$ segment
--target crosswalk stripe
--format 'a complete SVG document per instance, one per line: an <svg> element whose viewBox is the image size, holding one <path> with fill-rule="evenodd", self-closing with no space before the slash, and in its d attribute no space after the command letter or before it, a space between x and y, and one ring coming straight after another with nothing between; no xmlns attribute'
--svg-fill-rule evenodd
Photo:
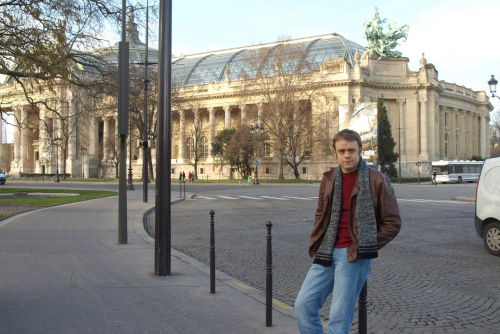
<svg viewBox="0 0 500 334"><path fill-rule="evenodd" d="M261 200L263 198L256 197L244 196L240 196L238 197L249 199L257 200Z"/></svg>
<svg viewBox="0 0 500 334"><path fill-rule="evenodd" d="M435 200L417 199L398 199L398 201L416 202L419 203L426 203L431 202L436 203L440 203L459 204L463 204L472 203L470 202L459 201L447 200Z"/></svg>
<svg viewBox="0 0 500 334"><path fill-rule="evenodd" d="M307 198L295 197L287 196L283 196L281 197L292 199L307 200L312 200L312 198Z"/></svg>
<svg viewBox="0 0 500 334"><path fill-rule="evenodd" d="M287 201L289 199L277 197L265 196L260 196L263 198L275 199L279 200L283 200Z"/></svg>
<svg viewBox="0 0 500 334"><path fill-rule="evenodd" d="M239 198L224 196L218 196L216 197L227 199L234 200L238 200Z"/></svg>

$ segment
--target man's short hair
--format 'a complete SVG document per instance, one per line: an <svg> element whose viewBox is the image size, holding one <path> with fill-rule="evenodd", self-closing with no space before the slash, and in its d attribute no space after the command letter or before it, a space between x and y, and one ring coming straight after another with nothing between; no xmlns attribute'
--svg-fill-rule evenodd
<svg viewBox="0 0 500 334"><path fill-rule="evenodd" d="M344 129L337 133L334 137L332 142L334 150L336 149L335 145L337 141L341 140L350 141L356 141L358 144L361 151L362 145L362 141L360 136L356 131L348 129Z"/></svg>

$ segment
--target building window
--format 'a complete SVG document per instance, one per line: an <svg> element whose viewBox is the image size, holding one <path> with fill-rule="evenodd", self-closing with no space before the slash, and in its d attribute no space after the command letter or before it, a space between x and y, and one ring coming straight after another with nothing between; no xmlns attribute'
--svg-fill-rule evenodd
<svg viewBox="0 0 500 334"><path fill-rule="evenodd" d="M199 175L204 175L204 167L200 168L199 169Z"/></svg>
<svg viewBox="0 0 500 334"><path fill-rule="evenodd" d="M264 154L266 157L270 157L271 155L271 144L269 143L264 143Z"/></svg>
<svg viewBox="0 0 500 334"><path fill-rule="evenodd" d="M174 175L175 175L175 168L171 168L171 174Z"/></svg>
<svg viewBox="0 0 500 334"><path fill-rule="evenodd" d="M202 159L206 159L208 156L208 141L206 137L202 137L201 140L201 154L200 158Z"/></svg>
<svg viewBox="0 0 500 334"><path fill-rule="evenodd" d="M194 159L194 141L192 137L188 138L187 137L186 144L186 155L187 159Z"/></svg>
<svg viewBox="0 0 500 334"><path fill-rule="evenodd" d="M444 125L447 126L448 124L448 115L446 112L444 115Z"/></svg>
<svg viewBox="0 0 500 334"><path fill-rule="evenodd" d="M268 175L270 174L270 167L265 167L265 174Z"/></svg>
<svg viewBox="0 0 500 334"><path fill-rule="evenodd" d="M307 174L307 167L302 167L302 174Z"/></svg>

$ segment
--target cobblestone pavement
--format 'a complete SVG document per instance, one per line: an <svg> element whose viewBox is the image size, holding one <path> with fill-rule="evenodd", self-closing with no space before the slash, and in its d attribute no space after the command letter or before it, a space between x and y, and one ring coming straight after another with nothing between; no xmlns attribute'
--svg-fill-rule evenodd
<svg viewBox="0 0 500 334"><path fill-rule="evenodd" d="M500 291L498 280L500 273L500 258L489 255L474 230L474 203L453 201L450 196L442 196L445 190L457 197L462 191L469 195L474 193L475 185L447 185L437 189L426 186L419 188L420 194L402 187L396 189L403 218L403 227L399 236L380 252L380 258L376 259L368 283L368 328L371 333L497 333L500 321ZM215 210L216 265L218 269L260 290L265 290L266 220L273 221L273 297L292 306L311 262L307 254L308 237L312 226L316 202L294 199L283 201L276 199L235 201L221 198L216 201L197 199L178 203L172 207L172 247L205 263L209 262L209 210ZM290 191L287 196L306 197L317 196L317 189L297 188L292 190L266 189L266 192ZM326 320L329 305L328 300L320 313ZM357 319L355 319L351 333L357 333ZM234 189L223 195L232 196L240 190ZM154 222L154 210L149 220Z"/></svg>

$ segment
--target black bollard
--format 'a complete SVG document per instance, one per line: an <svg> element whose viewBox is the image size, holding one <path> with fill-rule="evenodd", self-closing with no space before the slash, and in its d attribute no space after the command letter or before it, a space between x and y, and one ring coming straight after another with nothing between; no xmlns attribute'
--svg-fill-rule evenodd
<svg viewBox="0 0 500 334"><path fill-rule="evenodd" d="M358 334L366 334L367 332L367 281L365 281L365 282L362 289L358 299Z"/></svg>
<svg viewBox="0 0 500 334"><path fill-rule="evenodd" d="M214 221L214 215L215 213L212 209L210 212L211 219L210 222L210 293L215 294L215 254Z"/></svg>
<svg viewBox="0 0 500 334"><path fill-rule="evenodd" d="M182 198L182 183L180 180L179 184L180 188L179 189L180 192L179 197Z"/></svg>
<svg viewBox="0 0 500 334"><path fill-rule="evenodd" d="M186 198L185 193L185 180L183 180L184 192L184 200Z"/></svg>
<svg viewBox="0 0 500 334"><path fill-rule="evenodd" d="M266 224L267 228L267 245L266 268L266 327L272 327L272 244L271 242L272 238L271 234L272 222L268 221Z"/></svg>

